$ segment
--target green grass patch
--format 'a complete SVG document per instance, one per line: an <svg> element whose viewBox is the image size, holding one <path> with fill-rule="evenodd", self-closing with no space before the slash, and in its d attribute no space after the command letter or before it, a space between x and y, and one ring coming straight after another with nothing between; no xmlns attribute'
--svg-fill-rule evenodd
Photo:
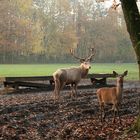
<svg viewBox="0 0 140 140"><path fill-rule="evenodd" d="M47 64L43 65L37 64L26 64L28 65L21 64L17 65L13 64L7 64L9 65L4 64L2 65L0 65L0 77L4 77L21 76L45 76L52 75L52 73L56 71L59 68L65 68L73 66L77 66L80 64ZM123 73L126 70L128 70L128 75L126 79L129 80L138 80L138 68L137 64L133 63L118 64L108 63L94 63L93 62L92 67L89 72L92 73L112 73L113 69L114 70L119 73Z"/></svg>

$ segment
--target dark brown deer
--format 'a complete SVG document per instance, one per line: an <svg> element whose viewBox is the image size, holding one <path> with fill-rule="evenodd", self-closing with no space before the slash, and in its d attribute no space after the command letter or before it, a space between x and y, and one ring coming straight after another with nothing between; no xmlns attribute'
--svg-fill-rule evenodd
<svg viewBox="0 0 140 140"><path fill-rule="evenodd" d="M90 63L92 59L92 58L95 54L95 52L93 48L91 50L91 54L86 58L81 58L75 55L72 49L70 51L71 55L75 57L76 59L80 60L81 63L80 66L76 67L65 68L63 69L59 69L55 72L53 74L53 78L55 83L55 87L54 92L55 99L59 99L60 90L63 89L64 85L69 84L71 84L71 87L73 95L77 96L77 86L81 79L87 76L88 72L91 67Z"/></svg>
<svg viewBox="0 0 140 140"><path fill-rule="evenodd" d="M115 122L115 116L116 112L115 114L116 110L119 117L120 122L121 124L121 120L119 114L119 105L121 102L122 95L123 91L123 82L124 76L126 76L128 72L129 71L126 71L122 74L120 75L114 71L113 70L113 74L117 77L117 83L116 87L109 88L107 87L98 89L97 91L97 95L100 107L101 113L101 120L102 122L104 118L105 120L105 111L104 106L107 104L111 104L113 105L111 110L113 110L114 114L113 122Z"/></svg>

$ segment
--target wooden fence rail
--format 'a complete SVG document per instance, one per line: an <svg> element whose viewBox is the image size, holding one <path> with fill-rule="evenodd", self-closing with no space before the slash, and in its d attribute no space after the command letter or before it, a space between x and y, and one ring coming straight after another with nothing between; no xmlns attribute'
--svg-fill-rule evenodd
<svg viewBox="0 0 140 140"><path fill-rule="evenodd" d="M54 88L54 84L53 77L51 76L35 76L33 77L5 77L4 84L5 87L9 86L14 88L17 89L20 87L25 87L42 88L46 88L48 90L52 90ZM112 78L116 77L112 74L88 74L86 78L84 79L90 79L91 83L90 85L85 85L80 87L82 88L89 88L99 86L97 87L108 86L107 82L107 78ZM43 81L47 81L48 82L43 82ZM77 86L79 87L81 86ZM67 88L66 86L65 88Z"/></svg>

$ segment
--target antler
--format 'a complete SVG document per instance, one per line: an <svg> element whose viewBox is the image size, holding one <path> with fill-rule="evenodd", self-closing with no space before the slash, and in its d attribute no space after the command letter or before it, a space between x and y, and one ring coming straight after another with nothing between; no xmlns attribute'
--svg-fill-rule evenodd
<svg viewBox="0 0 140 140"><path fill-rule="evenodd" d="M70 49L70 51L71 55L75 57L75 58L80 60L81 61L85 61L85 59L83 58L81 58L75 55L73 49Z"/></svg>
<svg viewBox="0 0 140 140"><path fill-rule="evenodd" d="M88 62L90 60L91 61L93 56L95 55L95 50L96 49L92 48L90 49L91 53L86 59Z"/></svg>

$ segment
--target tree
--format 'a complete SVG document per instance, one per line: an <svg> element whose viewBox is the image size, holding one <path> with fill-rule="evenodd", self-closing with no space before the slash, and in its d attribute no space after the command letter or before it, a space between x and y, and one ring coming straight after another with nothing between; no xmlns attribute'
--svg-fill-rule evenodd
<svg viewBox="0 0 140 140"><path fill-rule="evenodd" d="M129 33L131 41L137 57L137 61L139 69L139 81L140 79L140 27L139 29L140 23L140 15L138 9L138 7L136 3L137 0L121 0L122 8L124 15L124 16L126 23L127 29ZM137 120L134 126L134 130L138 132L139 134L140 132L140 112L137 118Z"/></svg>
<svg viewBox="0 0 140 140"><path fill-rule="evenodd" d="M122 5L122 8L124 16L126 22L127 30L130 36L131 41L137 57L137 61L139 69L139 81L140 79L140 27L139 29L140 23L140 15L138 9L138 7L136 3L137 0L120 0ZM138 115L136 123L134 125L133 129L139 133L140 133L140 112L139 115Z"/></svg>
<svg viewBox="0 0 140 140"><path fill-rule="evenodd" d="M139 69L139 81L140 79L140 27L139 29L140 23L140 16L137 4L137 0L120 0L121 2L123 12L126 24L127 30L130 36L131 41L137 57L137 61ZM138 132L139 135L140 131L140 110L139 112L139 116L138 114L137 120L132 129L133 129L133 130ZM113 7L116 11L116 9L118 5L117 3L116 5L116 0L114 0L113 6L112 9ZM140 100L139 102L139 111L140 109Z"/></svg>
<svg viewBox="0 0 140 140"><path fill-rule="evenodd" d="M121 3L117 3L116 0L113 0L113 2L111 8L115 10L116 10L119 5L121 4L122 5L123 15L124 13L124 18L125 20L128 33L129 33L132 44L133 47L137 58L137 61L139 69L139 81L140 79L140 27L139 29L140 22L140 16L137 4L137 0L120 0ZM99 2L103 2L107 0L96 0L99 4Z"/></svg>
<svg viewBox="0 0 140 140"><path fill-rule="evenodd" d="M140 30L139 25L140 27L140 15L138 9L138 7L136 3L136 0L121 0L122 8L124 15L124 16L126 23L127 29L129 33L131 41L137 57L137 61L139 69L139 81L140 79Z"/></svg>
<svg viewBox="0 0 140 140"><path fill-rule="evenodd" d="M112 11L111 10L109 14L104 7L98 3L92 0L81 0L83 1L73 0L28 0L28 2L24 2L27 0L1 0L0 5L0 63L35 63L58 62L69 62L73 61L69 55L69 49L72 48L78 49L77 50L78 55L82 56L88 54L89 48L94 46L96 49L96 62L135 62L135 57L128 34L126 28L124 19L122 13L118 15L117 11ZM68 55L70 59L65 59Z"/></svg>

